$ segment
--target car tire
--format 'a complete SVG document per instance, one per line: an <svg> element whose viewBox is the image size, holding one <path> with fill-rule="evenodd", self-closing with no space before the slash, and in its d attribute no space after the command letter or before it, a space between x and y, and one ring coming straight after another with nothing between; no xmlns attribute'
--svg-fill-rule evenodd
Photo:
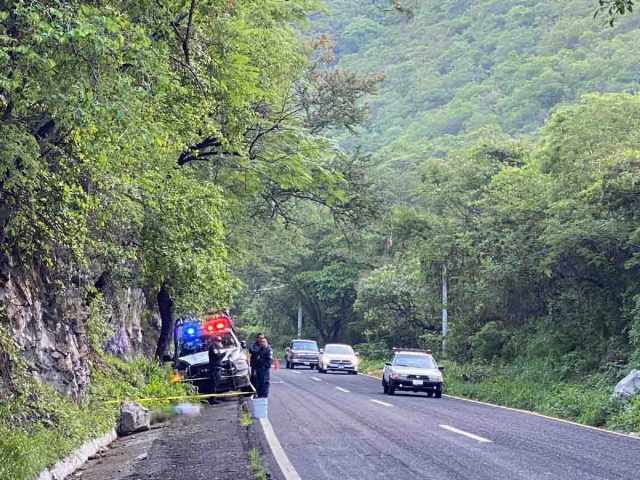
<svg viewBox="0 0 640 480"><path fill-rule="evenodd" d="M388 393L388 387L383 377L382 381L383 393L386 394Z"/></svg>
<svg viewBox="0 0 640 480"><path fill-rule="evenodd" d="M436 390L435 394L435 398L441 398L442 396L442 391L440 390Z"/></svg>
<svg viewBox="0 0 640 480"><path fill-rule="evenodd" d="M391 396L393 396L395 393L395 388L393 387L394 386L388 385L387 390L387 394Z"/></svg>
<svg viewBox="0 0 640 480"><path fill-rule="evenodd" d="M352 371L354 372L348 372L353 375L357 375L359 373L356 371Z"/></svg>
<svg viewBox="0 0 640 480"><path fill-rule="evenodd" d="M428 397L432 397L434 394L434 392L432 391L428 391L427 394Z"/></svg>

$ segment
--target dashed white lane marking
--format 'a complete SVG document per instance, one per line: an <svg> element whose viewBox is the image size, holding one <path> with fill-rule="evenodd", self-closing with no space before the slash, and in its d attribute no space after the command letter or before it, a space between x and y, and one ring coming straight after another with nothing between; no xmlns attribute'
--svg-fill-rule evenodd
<svg viewBox="0 0 640 480"><path fill-rule="evenodd" d="M628 434L622 433L582 424L576 422L549 416L536 412L504 406L489 403L462 397L451 395L446 395L445 393L444 397L491 407L539 417L579 427L588 429L607 434L615 435L638 441L640 441L640 437L635 437ZM371 375L363 373L359 373L359 375L380 381L381 377Z"/></svg>
<svg viewBox="0 0 640 480"><path fill-rule="evenodd" d="M280 443L276 436L270 421L266 418L261 418L260 422L263 428L267 441L278 464L286 480L301 480L301 478L289 460Z"/></svg>
<svg viewBox="0 0 640 480"><path fill-rule="evenodd" d="M350 391L346 389L339 387L334 387L338 390L345 393L350 393Z"/></svg>
<svg viewBox="0 0 640 480"><path fill-rule="evenodd" d="M322 380L316 377L311 377L312 379L318 382L322 382Z"/></svg>
<svg viewBox="0 0 640 480"><path fill-rule="evenodd" d="M300 375L302 373L297 371L292 371L291 373Z"/></svg>
<svg viewBox="0 0 640 480"><path fill-rule="evenodd" d="M473 439L476 440L480 443L492 443L492 441L487 439L458 429L447 425L439 425L439 427L440 427L447 430Z"/></svg>
<svg viewBox="0 0 640 480"><path fill-rule="evenodd" d="M388 403L373 399L371 399L372 402L388 407L392 407L393 405Z"/></svg>

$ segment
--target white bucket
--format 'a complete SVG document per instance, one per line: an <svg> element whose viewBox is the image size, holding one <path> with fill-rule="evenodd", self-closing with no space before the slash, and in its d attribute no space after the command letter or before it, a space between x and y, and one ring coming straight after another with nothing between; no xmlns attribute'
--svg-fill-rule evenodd
<svg viewBox="0 0 640 480"><path fill-rule="evenodd" d="M267 398L254 398L252 401L252 416L254 419L267 418L268 410L268 403Z"/></svg>

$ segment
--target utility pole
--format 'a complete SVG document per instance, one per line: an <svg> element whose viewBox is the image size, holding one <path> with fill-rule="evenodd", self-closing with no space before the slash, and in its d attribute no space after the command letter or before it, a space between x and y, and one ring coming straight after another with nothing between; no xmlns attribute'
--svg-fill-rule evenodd
<svg viewBox="0 0 640 480"><path fill-rule="evenodd" d="M448 313L447 309L448 297L447 272L446 262L443 262L442 271L442 301L443 305L442 310L442 349L443 357L446 358L447 354L447 329Z"/></svg>
<svg viewBox="0 0 640 480"><path fill-rule="evenodd" d="M299 299L298 306L298 338L302 338L302 304L300 300Z"/></svg>

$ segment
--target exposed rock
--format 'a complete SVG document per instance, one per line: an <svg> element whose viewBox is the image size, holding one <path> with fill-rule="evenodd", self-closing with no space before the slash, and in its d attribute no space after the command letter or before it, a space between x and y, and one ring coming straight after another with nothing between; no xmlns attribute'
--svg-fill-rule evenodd
<svg viewBox="0 0 640 480"><path fill-rule="evenodd" d="M81 276L74 276L64 268L69 259L60 258L53 269L35 265L26 265L0 254L0 320L8 325L21 351L29 373L39 382L51 386L63 394L75 398L81 398L86 393L90 380L88 356L87 321L89 314L87 287L96 285L100 289L106 306L105 317L115 333L112 339L105 339L105 345L109 353L131 360L149 349L142 333L143 329L155 330L155 325L146 325L155 316L148 308L150 304L141 289L118 289L107 274L100 274L97 267ZM0 365L0 398L11 392L11 365ZM8 363L7 359L0 358L0 364Z"/></svg>
<svg viewBox="0 0 640 480"><path fill-rule="evenodd" d="M633 370L614 387L614 393L613 395L619 398L626 399L630 398L637 394L640 390L640 370Z"/></svg>
<svg viewBox="0 0 640 480"><path fill-rule="evenodd" d="M124 436L141 431L148 430L150 427L150 411L138 403L129 401L121 403L121 412L118 424L118 433L122 436Z"/></svg>

